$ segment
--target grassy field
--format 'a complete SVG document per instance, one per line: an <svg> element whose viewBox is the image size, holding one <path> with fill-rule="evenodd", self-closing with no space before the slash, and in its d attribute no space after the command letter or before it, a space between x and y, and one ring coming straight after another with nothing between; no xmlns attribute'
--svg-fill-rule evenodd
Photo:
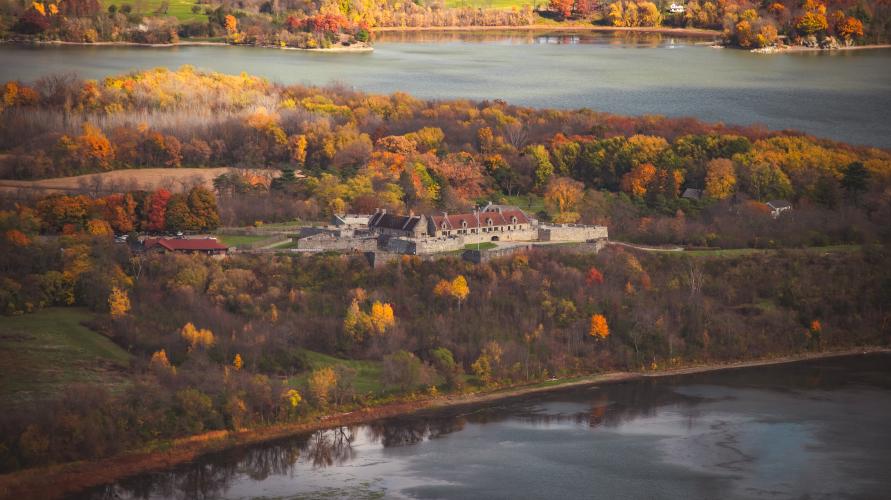
<svg viewBox="0 0 891 500"><path fill-rule="evenodd" d="M518 207L527 213L533 216L539 212L545 211L544 201L541 197L533 194L528 195L504 196L505 204L517 206Z"/></svg>
<svg viewBox="0 0 891 500"><path fill-rule="evenodd" d="M545 5L548 3L541 0L446 0L445 5L450 8L468 7L475 8L489 8L508 9L514 7L520 8L525 5L530 5L534 7L537 5Z"/></svg>
<svg viewBox="0 0 891 500"><path fill-rule="evenodd" d="M15 194L18 190L26 189L49 194L77 191L116 192L123 190L135 190L139 189L152 190L162 187L174 192L179 192L200 184L209 189L213 189L213 179L223 174L238 172L242 170L228 167L216 167L214 168L152 168L115 170L102 173L30 181L14 180L0 180L0 193ZM257 170L258 174L268 174L269 170Z"/></svg>
<svg viewBox="0 0 891 500"><path fill-rule="evenodd" d="M766 252L776 252L781 250L773 249L743 248L737 249L694 250L672 253L670 254L674 255L700 257L735 257ZM835 245L831 246L783 249L786 251L793 252L839 253L856 251L861 248L859 245Z"/></svg>
<svg viewBox="0 0 891 500"><path fill-rule="evenodd" d="M217 237L223 244L240 248L247 247L250 245L270 238L270 235L242 235L222 234L218 234Z"/></svg>
<svg viewBox="0 0 891 500"><path fill-rule="evenodd" d="M50 308L31 314L3 318L0 322L0 364L3 368L3 375L0 379L0 407L28 400L51 398L61 393L70 383L101 383L111 387L118 386L126 381L124 371L131 356L107 338L80 324L91 318L92 313L80 308Z"/></svg>
<svg viewBox="0 0 891 500"><path fill-rule="evenodd" d="M177 18L181 21L189 21L196 20L207 21L207 16L203 14L205 6L201 6L199 14L192 13L192 7L198 4L193 0L167 0L168 8L165 16L172 16ZM119 8L124 4L130 4L134 11L145 15L154 15L165 1L165 0L102 0L103 9L107 9L111 5L115 5Z"/></svg>
<svg viewBox="0 0 891 500"><path fill-rule="evenodd" d="M341 359L313 351L305 350L304 351L312 370L327 367L345 366L356 370L356 375L354 384L357 394L366 394L371 393L376 395L381 394L384 390L381 380L381 375L382 367L380 362L374 361ZM291 384L301 384L305 382L310 374L304 373L291 378Z"/></svg>
<svg viewBox="0 0 891 500"><path fill-rule="evenodd" d="M470 250L487 250L492 249L497 247L497 244L490 242L482 242L478 244L474 243L466 244L463 249Z"/></svg>

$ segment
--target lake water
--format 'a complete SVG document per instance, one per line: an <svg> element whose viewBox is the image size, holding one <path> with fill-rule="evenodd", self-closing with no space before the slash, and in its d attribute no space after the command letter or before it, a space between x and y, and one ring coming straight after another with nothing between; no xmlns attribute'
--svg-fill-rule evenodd
<svg viewBox="0 0 891 500"><path fill-rule="evenodd" d="M172 470L143 475L92 491L76 498L429 498L472 499L476 498L733 499L839 498L868 499L888 498L891 487L891 354L874 355L592 386L515 399L479 407L456 408L325 431L260 445L214 454Z"/></svg>
<svg viewBox="0 0 891 500"><path fill-rule="evenodd" d="M635 34L510 32L462 33L401 33L380 35L373 53L316 53L242 47L185 47L163 48L127 47L0 47L0 79L32 80L51 72L76 72L88 78L159 66L175 68L185 64L230 73L248 72L286 83L326 84L338 81L375 94L403 91L425 98L504 99L515 104L543 107L576 108L585 107L619 114L685 116L739 125L762 124L773 129L796 129L827 138L891 148L891 50L759 55L739 50L710 48L708 39Z"/></svg>

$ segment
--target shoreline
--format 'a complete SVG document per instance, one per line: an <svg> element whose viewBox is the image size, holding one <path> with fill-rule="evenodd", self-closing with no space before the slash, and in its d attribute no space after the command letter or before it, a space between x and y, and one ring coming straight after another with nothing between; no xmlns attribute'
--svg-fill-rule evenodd
<svg viewBox="0 0 891 500"><path fill-rule="evenodd" d="M193 40L186 40L175 43L165 44L153 44L123 41L83 42L76 42L57 40L8 40L0 41L0 44L19 45L45 45L68 46L104 46L113 47L117 46L126 47L169 48L197 46L240 47L314 52L337 53L343 52L356 53L365 53L374 51L373 47L363 42L359 42L349 46L338 45L327 48L313 48L283 47L271 45L235 45L224 42Z"/></svg>
<svg viewBox="0 0 891 500"><path fill-rule="evenodd" d="M749 51L758 54L772 54L795 53L815 52L822 53L831 53L843 51L873 50L880 49L891 49L891 44L869 44L863 45L842 46L835 48L808 47L799 45L789 45L781 47L770 47L759 49L753 49Z"/></svg>
<svg viewBox="0 0 891 500"><path fill-rule="evenodd" d="M395 402L348 412L319 417L315 421L239 431L213 431L205 434L177 439L160 445L154 450L133 451L100 460L74 462L22 470L0 476L0 498L17 498L34 497L53 499L150 471L164 469L194 460L206 454L236 447L254 445L304 433L348 425L357 425L380 419L456 407L477 405L507 399L584 386L748 368L788 364L823 359L879 353L891 353L891 347L863 347L854 349L808 353L764 359L726 363L711 363L653 372L614 372L570 378L552 383L547 382L497 389L492 391Z"/></svg>
<svg viewBox="0 0 891 500"><path fill-rule="evenodd" d="M648 33L671 34L683 36L717 36L722 35L721 31L698 28L637 27L620 27L585 24L570 24L564 25L540 24L525 25L483 26L436 26L414 27L374 27L370 30L375 33L400 32L440 32L477 31L481 32L490 31L552 31L556 32L567 31L587 31Z"/></svg>

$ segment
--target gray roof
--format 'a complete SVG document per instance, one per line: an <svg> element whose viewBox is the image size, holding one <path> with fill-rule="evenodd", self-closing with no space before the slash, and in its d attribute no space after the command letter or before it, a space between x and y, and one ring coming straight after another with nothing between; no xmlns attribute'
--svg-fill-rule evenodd
<svg viewBox="0 0 891 500"><path fill-rule="evenodd" d="M767 204L770 208L774 209L787 208L791 208L792 204L788 201L784 200L772 200L767 202Z"/></svg>
<svg viewBox="0 0 891 500"><path fill-rule="evenodd" d="M371 217L369 221L369 226L373 228L380 228L412 232L422 217L409 215L407 216L390 214L383 212L378 212Z"/></svg>
<svg viewBox="0 0 891 500"><path fill-rule="evenodd" d="M692 188L688 188L683 191L682 198L694 199L699 200L702 196L704 190Z"/></svg>

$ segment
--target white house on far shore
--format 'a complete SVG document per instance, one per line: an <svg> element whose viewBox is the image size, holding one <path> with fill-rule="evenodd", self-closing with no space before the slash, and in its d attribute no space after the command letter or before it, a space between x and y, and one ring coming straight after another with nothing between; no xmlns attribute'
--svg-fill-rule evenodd
<svg viewBox="0 0 891 500"><path fill-rule="evenodd" d="M681 14L685 12L685 6L682 4L674 3L673 1L669 7L668 11L674 14Z"/></svg>

